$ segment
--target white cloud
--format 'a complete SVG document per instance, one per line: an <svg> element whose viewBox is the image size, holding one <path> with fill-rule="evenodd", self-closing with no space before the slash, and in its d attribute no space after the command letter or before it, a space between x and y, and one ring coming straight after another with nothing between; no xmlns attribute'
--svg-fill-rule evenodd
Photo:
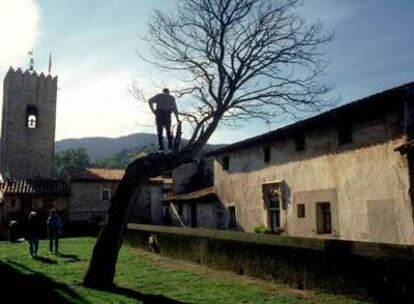
<svg viewBox="0 0 414 304"><path fill-rule="evenodd" d="M23 60L27 57L27 53L34 45L38 32L38 27L39 11L37 5L34 0L0 0L0 70L5 69L13 65L20 66Z"/></svg>
<svg viewBox="0 0 414 304"><path fill-rule="evenodd" d="M98 71L91 67L78 65L75 69L58 69L59 80L56 139L97 136L114 137L137 132L155 132L153 118L149 110L145 104L140 104L128 91L128 85L132 83L136 78L133 72L126 69L122 69L109 71ZM140 81L140 83L146 83L145 79Z"/></svg>

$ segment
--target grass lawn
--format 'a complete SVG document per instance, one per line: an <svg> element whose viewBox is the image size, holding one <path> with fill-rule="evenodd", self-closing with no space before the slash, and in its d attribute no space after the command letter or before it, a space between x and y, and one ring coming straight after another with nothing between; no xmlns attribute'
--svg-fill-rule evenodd
<svg viewBox="0 0 414 304"><path fill-rule="evenodd" d="M7 242L0 242L0 294L2 298L1 303L26 303L30 299L32 303L215 303L358 303L344 297L291 289L285 286L226 272L217 271L183 261L179 261L152 254L126 246L122 248L118 264L116 280L117 288L108 292L84 288L80 284L87 265L94 242L94 238L70 238L61 240L62 255L56 256L48 253L46 240L40 242L39 259L30 259L28 252L27 243L11 244Z"/></svg>

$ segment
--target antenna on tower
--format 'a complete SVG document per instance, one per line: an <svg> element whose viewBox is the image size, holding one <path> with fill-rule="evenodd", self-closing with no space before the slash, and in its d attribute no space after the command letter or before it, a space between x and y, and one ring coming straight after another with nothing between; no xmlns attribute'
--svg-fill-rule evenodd
<svg viewBox="0 0 414 304"><path fill-rule="evenodd" d="M34 62L33 53L33 49L32 49L28 52L29 58L29 69L30 71L34 71Z"/></svg>
<svg viewBox="0 0 414 304"><path fill-rule="evenodd" d="M52 55L53 54L49 53L49 61L48 68L48 72L49 76L51 74L52 62Z"/></svg>

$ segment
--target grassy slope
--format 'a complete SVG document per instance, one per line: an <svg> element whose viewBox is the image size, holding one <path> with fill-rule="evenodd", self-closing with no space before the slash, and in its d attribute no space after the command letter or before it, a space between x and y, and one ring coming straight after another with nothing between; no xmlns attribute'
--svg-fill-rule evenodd
<svg viewBox="0 0 414 304"><path fill-rule="evenodd" d="M74 238L61 240L62 255L58 257L47 253L47 243L42 240L39 254L41 258L37 260L30 259L27 250L27 243L11 244L4 242L0 242L0 293L4 300L6 296L14 298L9 301L17 303L31 299L36 303L40 301L51 303L137 303L137 299L142 303L322 303L357 303L343 297L328 295L309 293L305 295L300 292L296 293L286 287L247 279L228 273L206 270L201 267L155 256L140 252L128 247L122 249L119 261L116 282L120 287L110 292L87 289L80 286L81 280L87 266L87 262L94 242L93 238Z"/></svg>

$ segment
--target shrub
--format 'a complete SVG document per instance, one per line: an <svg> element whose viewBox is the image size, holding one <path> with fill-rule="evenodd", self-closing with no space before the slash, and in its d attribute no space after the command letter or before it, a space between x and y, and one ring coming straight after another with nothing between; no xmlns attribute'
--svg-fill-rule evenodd
<svg viewBox="0 0 414 304"><path fill-rule="evenodd" d="M255 233L264 234L270 234L274 232L272 230L268 228L263 226L258 226L260 227L256 227L254 230Z"/></svg>

